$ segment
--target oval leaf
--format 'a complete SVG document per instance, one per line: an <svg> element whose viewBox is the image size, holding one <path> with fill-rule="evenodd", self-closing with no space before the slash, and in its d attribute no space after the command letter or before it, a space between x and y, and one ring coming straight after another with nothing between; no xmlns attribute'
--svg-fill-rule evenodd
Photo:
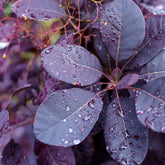
<svg viewBox="0 0 165 165"><path fill-rule="evenodd" d="M56 0L48 0L50 1L44 0L17 0L12 6L12 10L17 16L22 17L26 19L25 17L39 21L42 21L55 18L64 17L66 16L65 13L64 9L61 7L59 7L60 3L60 1Z"/></svg>
<svg viewBox="0 0 165 165"><path fill-rule="evenodd" d="M111 56L116 60L118 55L118 60L120 61L126 59L130 57L135 53L137 49L141 44L144 38L145 28L145 24L143 16L138 6L131 0L115 0L111 3L107 3L102 7L101 11L100 22L100 30L104 44L108 50Z"/></svg>
<svg viewBox="0 0 165 165"><path fill-rule="evenodd" d="M133 74L128 74L123 77L116 86L116 89L122 89L130 86L136 84L134 83L138 82L139 78L139 75L135 73Z"/></svg>
<svg viewBox="0 0 165 165"><path fill-rule="evenodd" d="M57 91L48 96L44 102L40 106L37 111L34 123L34 132L38 140L42 141L44 143L52 145L63 146L67 146L76 145L85 139L98 119L100 111L102 110L102 102L101 98L92 92L77 88L68 89L62 90Z"/></svg>
<svg viewBox="0 0 165 165"><path fill-rule="evenodd" d="M153 130L153 131L165 133L165 78L159 78L161 79L156 79L149 82L142 86L142 89L148 92L148 93L142 91L142 92L140 91L138 96L136 99L136 112L141 123L145 126ZM145 104L144 102L145 100Z"/></svg>
<svg viewBox="0 0 165 165"><path fill-rule="evenodd" d="M144 81L148 82L157 78L165 77L165 50L162 50L157 56L145 65L142 69L140 73L143 76L140 76L140 78L146 80Z"/></svg>
<svg viewBox="0 0 165 165"><path fill-rule="evenodd" d="M36 156L38 157L37 159L37 163L41 165L75 165L76 163L74 154L71 147L65 147L52 146L41 143L38 141L36 141L34 151L35 149Z"/></svg>
<svg viewBox="0 0 165 165"><path fill-rule="evenodd" d="M23 165L28 165L27 161L24 154L22 147L17 143L15 143L13 139L5 146L5 147L2 153L2 157L1 162L3 165L14 165L18 164Z"/></svg>
<svg viewBox="0 0 165 165"><path fill-rule="evenodd" d="M144 65L148 62L154 57L164 48L165 44L165 27L164 29L165 23L165 16L151 16L153 17L148 17L145 21L146 26L145 37L142 46L144 46L139 53L135 56L133 60L129 63L128 68L132 69L140 67Z"/></svg>
<svg viewBox="0 0 165 165"><path fill-rule="evenodd" d="M121 109L119 107L118 101L116 98L108 107L108 109L106 113L105 130L104 135L106 144L106 148L109 153L112 157L114 159L118 162L123 165L136 165L141 163L145 157L147 152L148 143L147 142L147 134L148 136L147 130L138 120L136 116L135 109L135 107L133 99L125 99L120 101L123 113L121 113Z"/></svg>
<svg viewBox="0 0 165 165"><path fill-rule="evenodd" d="M41 60L44 67L51 76L60 80L76 85L83 85L81 86L89 85L97 81L102 75L102 68L97 58L83 47L76 45L61 45L57 44L49 47L42 51L41 56Z"/></svg>

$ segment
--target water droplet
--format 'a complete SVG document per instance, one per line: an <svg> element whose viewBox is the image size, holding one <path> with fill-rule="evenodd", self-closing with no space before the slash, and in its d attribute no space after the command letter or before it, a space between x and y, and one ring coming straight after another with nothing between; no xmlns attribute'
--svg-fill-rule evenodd
<svg viewBox="0 0 165 165"><path fill-rule="evenodd" d="M128 148L128 146L126 144L122 143L121 142L120 149L120 150L124 150Z"/></svg>
<svg viewBox="0 0 165 165"><path fill-rule="evenodd" d="M84 119L86 121L91 119L91 116L89 115L87 116L85 116Z"/></svg>
<svg viewBox="0 0 165 165"><path fill-rule="evenodd" d="M69 128L69 133L72 133L73 131L73 129L71 128Z"/></svg>
<svg viewBox="0 0 165 165"><path fill-rule="evenodd" d="M66 139L65 144L68 144L68 141Z"/></svg>
<svg viewBox="0 0 165 165"><path fill-rule="evenodd" d="M106 150L109 150L109 146L106 146Z"/></svg>
<svg viewBox="0 0 165 165"><path fill-rule="evenodd" d="M115 103L113 103L112 106L115 107L118 105Z"/></svg>
<svg viewBox="0 0 165 165"><path fill-rule="evenodd" d="M67 105L66 104L65 108L68 112L70 109L71 108Z"/></svg>
<svg viewBox="0 0 165 165"><path fill-rule="evenodd" d="M68 51L71 51L72 49L72 47L68 47Z"/></svg>
<svg viewBox="0 0 165 165"><path fill-rule="evenodd" d="M108 130L111 132L115 129L115 125L114 125Z"/></svg>
<svg viewBox="0 0 165 165"><path fill-rule="evenodd" d="M165 127L164 125L161 129L161 132L165 132Z"/></svg>
<svg viewBox="0 0 165 165"><path fill-rule="evenodd" d="M160 93L158 90L156 93L157 97Z"/></svg>
<svg viewBox="0 0 165 165"><path fill-rule="evenodd" d="M77 68L77 65L75 64L73 64L73 68Z"/></svg>
<svg viewBox="0 0 165 165"><path fill-rule="evenodd" d="M137 110L137 115L141 115L145 113L144 112L141 108L140 110Z"/></svg>
<svg viewBox="0 0 165 165"><path fill-rule="evenodd" d="M93 110L95 108L95 104L94 106L95 100L91 100L88 104L88 106L92 108Z"/></svg>
<svg viewBox="0 0 165 165"><path fill-rule="evenodd" d="M66 73L68 71L64 70L63 69L63 73Z"/></svg>
<svg viewBox="0 0 165 165"><path fill-rule="evenodd" d="M65 122L66 122L66 119L62 120Z"/></svg>
<svg viewBox="0 0 165 165"><path fill-rule="evenodd" d="M113 150L112 149L111 154L117 154L117 150Z"/></svg>
<svg viewBox="0 0 165 165"><path fill-rule="evenodd" d="M120 163L123 165L128 165L128 161L124 159L122 159Z"/></svg>
<svg viewBox="0 0 165 165"><path fill-rule="evenodd" d="M151 112L152 111L152 107L147 107L147 112Z"/></svg>
<svg viewBox="0 0 165 165"><path fill-rule="evenodd" d="M50 54L52 52L53 48L54 47L48 47L45 51L46 54Z"/></svg>
<svg viewBox="0 0 165 165"><path fill-rule="evenodd" d="M78 145L80 142L80 140L78 139L74 139L73 142L73 144Z"/></svg>
<svg viewBox="0 0 165 165"><path fill-rule="evenodd" d="M66 93L67 91L67 89L63 89L62 92Z"/></svg>
<svg viewBox="0 0 165 165"><path fill-rule="evenodd" d="M57 77L59 74L59 72L54 73L56 74Z"/></svg>
<svg viewBox="0 0 165 165"><path fill-rule="evenodd" d="M116 39L112 38L112 42L115 42L115 40Z"/></svg>

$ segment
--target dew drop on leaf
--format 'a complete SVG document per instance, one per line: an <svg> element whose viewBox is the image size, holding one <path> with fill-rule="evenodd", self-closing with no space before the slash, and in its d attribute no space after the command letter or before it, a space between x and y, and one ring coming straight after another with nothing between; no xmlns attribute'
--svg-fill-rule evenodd
<svg viewBox="0 0 165 165"><path fill-rule="evenodd" d="M88 104L89 107L94 108L95 108L95 104L94 106L95 101L93 100L91 100Z"/></svg>
<svg viewBox="0 0 165 165"><path fill-rule="evenodd" d="M45 52L47 54L51 53L53 49L53 47L50 47L46 49Z"/></svg>
<svg viewBox="0 0 165 165"><path fill-rule="evenodd" d="M54 73L56 74L57 77L59 74L59 72Z"/></svg>
<svg viewBox="0 0 165 165"><path fill-rule="evenodd" d="M91 116L89 114L87 117L86 115L83 119L86 121L91 119Z"/></svg>
<svg viewBox="0 0 165 165"><path fill-rule="evenodd" d="M73 129L71 128L69 128L69 133L72 133L73 131Z"/></svg>
<svg viewBox="0 0 165 165"><path fill-rule="evenodd" d="M80 142L80 140L78 139L74 139L73 142L74 145L78 145Z"/></svg>
<svg viewBox="0 0 165 165"><path fill-rule="evenodd" d="M67 105L66 104L65 108L68 112L70 109L71 108Z"/></svg>

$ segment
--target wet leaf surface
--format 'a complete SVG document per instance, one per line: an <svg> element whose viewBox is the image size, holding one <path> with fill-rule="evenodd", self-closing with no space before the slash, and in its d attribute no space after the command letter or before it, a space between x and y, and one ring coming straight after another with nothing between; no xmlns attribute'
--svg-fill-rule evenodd
<svg viewBox="0 0 165 165"><path fill-rule="evenodd" d="M165 77L165 50L162 50L157 56L146 64L141 70L140 74L145 76L140 76L140 78L146 80L144 81L148 82L155 79L163 77ZM149 73L153 73L154 74L149 74Z"/></svg>
<svg viewBox="0 0 165 165"><path fill-rule="evenodd" d="M142 44L142 48L138 54L134 57L128 65L128 67L132 69L140 67L144 65L157 55L164 47L165 43L165 27L164 29L165 23L165 16L151 16L147 18L146 18L145 22L146 28L145 33L145 37Z"/></svg>
<svg viewBox="0 0 165 165"><path fill-rule="evenodd" d="M147 128L144 127L138 120L136 116L135 107L133 99L126 99L122 100L120 99L121 106L122 108L123 114L122 114L120 109L119 108L118 100L116 99L111 102L111 103L108 108L106 115L105 128L104 136L106 144L106 148L109 153L112 157L114 159L119 163L123 165L136 165L141 163L145 157L147 150L148 145L147 138Z"/></svg>
<svg viewBox="0 0 165 165"><path fill-rule="evenodd" d="M37 21L42 21L55 18L64 17L65 17L65 12L63 8L58 6L60 5L60 2L57 0L48 0L50 1L44 0L17 0L12 6L12 10L17 16L22 17L24 18L25 16L30 19L33 19Z"/></svg>
<svg viewBox="0 0 165 165"><path fill-rule="evenodd" d="M98 119L100 111L102 110L102 99L98 96L94 97L96 94L92 92L77 88L68 89L62 90L57 91L48 96L45 100L40 106L37 111L34 123L34 132L37 139L44 143L52 145L63 146L67 146L76 145L85 139Z"/></svg>
<svg viewBox="0 0 165 165"><path fill-rule="evenodd" d="M97 81L102 75L101 70L102 72L102 68L97 58L83 47L75 45L67 45L63 46L58 44L59 45L54 45L49 47L42 51L41 56L42 63L44 67L51 76L58 79L78 86L83 85L81 86L89 85Z"/></svg>
<svg viewBox="0 0 165 165"><path fill-rule="evenodd" d="M136 84L134 83L138 82L139 78L139 75L135 73L133 74L129 73L131 74L128 74L123 77L122 78L116 86L116 89L122 89L130 86Z"/></svg>
<svg viewBox="0 0 165 165"><path fill-rule="evenodd" d="M95 149L92 135L88 135L83 142L78 145L74 146L73 145L73 149L75 156L76 160L76 164L80 165L89 164L90 164L90 162L95 151Z"/></svg>
<svg viewBox="0 0 165 165"><path fill-rule="evenodd" d="M116 60L117 56L119 61L126 59L127 59L133 55L141 44L143 40L144 36L145 29L145 25L143 16L140 10L136 4L131 0L116 0L110 3L106 3L106 5L102 7L101 11L100 22L100 32L102 36L102 40L104 44L108 50L110 55Z"/></svg>
<svg viewBox="0 0 165 165"><path fill-rule="evenodd" d="M38 141L36 141L34 151L35 149L35 152L38 157L37 162L38 164L47 165L51 164L52 165L75 165L75 157L73 152L71 148L69 147L65 147L52 146L44 144Z"/></svg>
<svg viewBox="0 0 165 165"><path fill-rule="evenodd" d="M151 81L142 86L141 88L149 93L150 94L144 93L146 92L140 91L138 92L138 96L136 100L136 111L138 118L143 125L149 128L154 131L159 132L165 133L165 78L160 78ZM144 102L145 100L145 104Z"/></svg>

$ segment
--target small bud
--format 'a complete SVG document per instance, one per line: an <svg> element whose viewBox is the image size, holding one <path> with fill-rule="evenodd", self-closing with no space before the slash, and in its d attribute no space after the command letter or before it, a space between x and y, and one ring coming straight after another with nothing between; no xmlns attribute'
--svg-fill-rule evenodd
<svg viewBox="0 0 165 165"><path fill-rule="evenodd" d="M27 16L24 14L22 14L23 17L25 21L27 20Z"/></svg>
<svg viewBox="0 0 165 165"><path fill-rule="evenodd" d="M88 19L86 19L86 23L90 23L91 21Z"/></svg>
<svg viewBox="0 0 165 165"><path fill-rule="evenodd" d="M76 85L75 81L73 84L74 85Z"/></svg>
<svg viewBox="0 0 165 165"><path fill-rule="evenodd" d="M5 52L3 55L3 59L6 59L7 56Z"/></svg>

